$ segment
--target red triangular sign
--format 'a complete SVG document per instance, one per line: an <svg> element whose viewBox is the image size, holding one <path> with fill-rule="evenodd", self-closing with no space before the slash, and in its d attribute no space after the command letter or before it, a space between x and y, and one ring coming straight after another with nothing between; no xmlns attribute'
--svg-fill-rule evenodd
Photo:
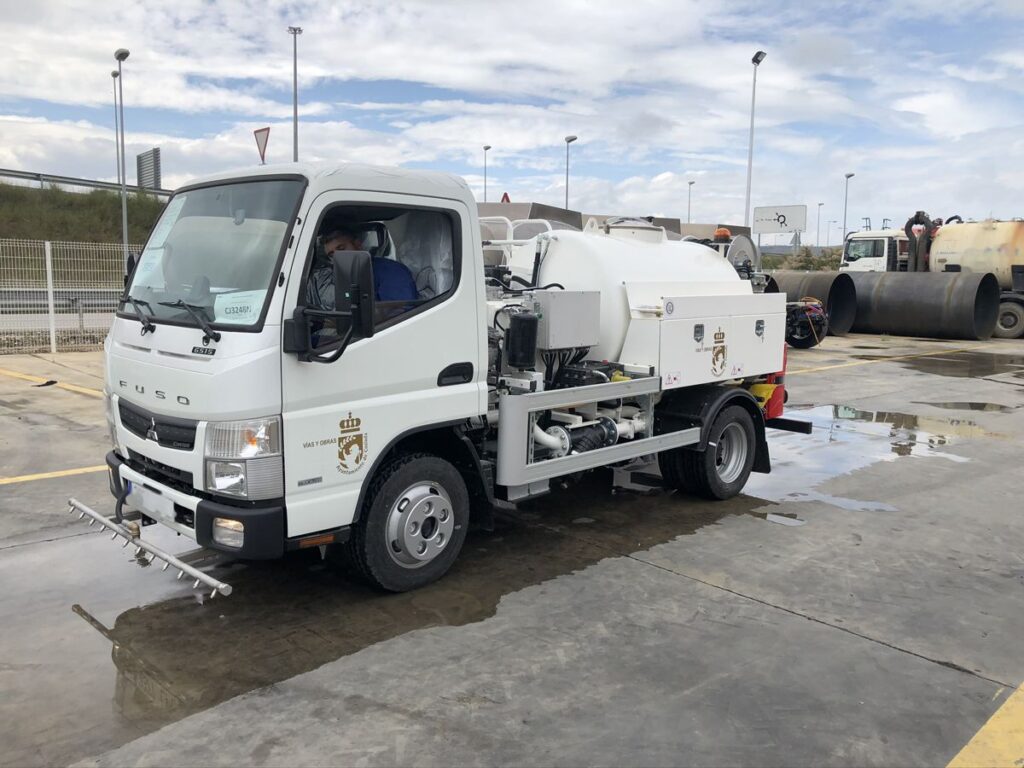
<svg viewBox="0 0 1024 768"><path fill-rule="evenodd" d="M270 130L269 126L264 128L254 130L254 134L258 149L261 161L261 164L265 162L265 154Z"/></svg>
<svg viewBox="0 0 1024 768"><path fill-rule="evenodd" d="M511 201L509 196L507 192L505 192L502 196L500 202L503 203L510 203Z"/></svg>

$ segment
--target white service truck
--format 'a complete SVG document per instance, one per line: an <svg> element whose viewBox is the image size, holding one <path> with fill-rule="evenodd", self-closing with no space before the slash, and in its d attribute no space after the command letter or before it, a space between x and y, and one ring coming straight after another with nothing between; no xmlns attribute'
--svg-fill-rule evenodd
<svg viewBox="0 0 1024 768"><path fill-rule="evenodd" d="M147 525L160 524L211 549L264 560L307 547L338 550L367 582L385 590L404 591L444 575L458 554L472 519L486 525L494 508L547 493L552 481L599 467L659 466L666 486L721 500L741 492L751 471L770 471L765 426L807 432L804 424L784 418L785 300L780 294L757 294L715 250L649 233L640 239L611 230L545 231L527 240L481 241L476 202L463 179L440 173L357 165L293 164L211 176L183 187L170 199L137 260L131 259L122 302L105 343L107 413L113 450L106 456L116 513L109 518L72 499L71 509L214 591L230 594L230 586L161 549L141 533ZM502 249L501 263L484 266L483 247Z"/></svg>

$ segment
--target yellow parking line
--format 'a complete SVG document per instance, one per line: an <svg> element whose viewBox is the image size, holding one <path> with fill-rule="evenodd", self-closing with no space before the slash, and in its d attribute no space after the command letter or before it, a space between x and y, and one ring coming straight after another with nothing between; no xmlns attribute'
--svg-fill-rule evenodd
<svg viewBox="0 0 1024 768"><path fill-rule="evenodd" d="M985 348L984 343L972 346L960 348L938 350L929 352L878 358L869 360L860 360L849 362L804 369L787 370L787 375L818 372L836 369L881 363L948 354L955 354Z"/></svg>
<svg viewBox="0 0 1024 768"><path fill-rule="evenodd" d="M107 465L94 466L55 471L51 472L32 474L12 477L0 478L0 485L4 485L64 477L99 472L107 470Z"/></svg>
<svg viewBox="0 0 1024 768"><path fill-rule="evenodd" d="M61 382L57 381L53 386L69 391L96 397L103 397L103 392L99 390ZM0 375L32 382L38 384L44 384L49 379L6 369L0 368Z"/></svg>
<svg viewBox="0 0 1024 768"><path fill-rule="evenodd" d="M1018 688L991 717L960 752L950 762L948 768L996 768L1004 766L1008 768L1018 768L1024 764L1024 688Z"/></svg>

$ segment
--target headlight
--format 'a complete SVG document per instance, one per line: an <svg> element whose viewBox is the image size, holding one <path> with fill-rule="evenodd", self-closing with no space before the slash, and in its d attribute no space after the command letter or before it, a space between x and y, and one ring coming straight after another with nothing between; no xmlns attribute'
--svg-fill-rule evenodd
<svg viewBox="0 0 1024 768"><path fill-rule="evenodd" d="M116 422L113 407L113 398L109 393L104 393L105 413L111 445L116 452L120 452L120 447L117 440Z"/></svg>
<svg viewBox="0 0 1024 768"><path fill-rule="evenodd" d="M247 497L246 476L246 462L208 461L206 465L207 469L207 489L217 493L242 497Z"/></svg>
<svg viewBox="0 0 1024 768"><path fill-rule="evenodd" d="M281 421L279 415L266 418L227 422L212 422L207 425L205 443L206 471L206 490L214 493L253 500L280 498L283 494L283 458L281 454Z"/></svg>

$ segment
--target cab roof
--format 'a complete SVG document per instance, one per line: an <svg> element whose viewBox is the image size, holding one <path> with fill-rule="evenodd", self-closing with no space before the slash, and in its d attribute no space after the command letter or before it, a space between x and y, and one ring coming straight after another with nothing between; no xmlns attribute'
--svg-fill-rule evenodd
<svg viewBox="0 0 1024 768"><path fill-rule="evenodd" d="M906 237L905 232L901 229L885 229L881 230L876 230L860 231L852 233L848 239L866 239L896 237Z"/></svg>
<svg viewBox="0 0 1024 768"><path fill-rule="evenodd" d="M464 179L453 174L431 171L353 163L321 162L300 162L263 165L230 170L197 178L180 187L178 191L219 182L253 180L265 177L302 176L308 180L310 199L323 192L335 190L353 190L418 195L462 200L475 212L475 200Z"/></svg>

